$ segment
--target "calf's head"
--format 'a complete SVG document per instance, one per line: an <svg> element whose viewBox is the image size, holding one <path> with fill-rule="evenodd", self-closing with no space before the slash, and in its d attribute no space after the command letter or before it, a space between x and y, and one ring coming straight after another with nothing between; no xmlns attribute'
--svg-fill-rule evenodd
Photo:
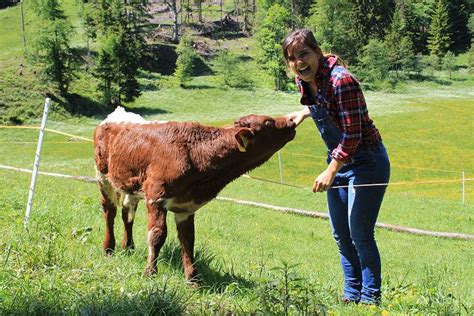
<svg viewBox="0 0 474 316"><path fill-rule="evenodd" d="M296 124L291 120L284 117L273 118L269 116L251 114L240 118L234 122L234 126L241 128L235 136L239 146L239 150L243 152L248 152L257 156L264 156L271 155L283 147L285 144L294 139L296 132Z"/></svg>

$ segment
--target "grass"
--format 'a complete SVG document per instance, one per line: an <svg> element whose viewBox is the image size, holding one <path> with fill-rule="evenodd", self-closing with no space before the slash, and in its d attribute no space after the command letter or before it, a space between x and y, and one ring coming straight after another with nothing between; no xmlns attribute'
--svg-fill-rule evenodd
<svg viewBox="0 0 474 316"><path fill-rule="evenodd" d="M203 275L204 285L197 290L185 286L179 255L179 244L173 229L160 257L159 274L153 278L142 277L146 254L145 210L140 204L135 228L137 251L130 255L120 251L111 258L103 258L101 248L103 226L97 187L91 184L40 176L29 231L23 231L22 223L30 176L0 169L0 176L7 189L0 192L0 230L6 233L0 244L0 309L6 313L121 313L125 311L135 314L284 313L383 314L467 314L472 310L474 271L471 261L465 259L473 256L472 242L415 236L377 229L376 235L382 253L384 300L381 307L373 309L361 306L344 306L339 301L342 280L336 250L327 221L277 213L268 210L214 200L200 210L196 218L198 267ZM414 185L415 181L459 179L461 170L472 178L474 161L471 128L473 103L468 94L452 97L460 87L452 86L440 95L431 95L431 87L406 87L403 94L368 92L367 98L392 159L392 180L378 221L425 229L473 234L474 189L470 181L466 187L466 204L461 203L460 183ZM152 119L198 120L215 125L227 124L240 115L251 112L281 114L296 108L297 94L275 94L266 89L222 91L216 87L204 89L180 89L171 86L148 93L130 107ZM308 188L317 174L324 167L324 150L312 122L307 121L299 128L297 138L282 150L283 176L286 182ZM325 196L302 189L242 178L225 187L221 195L231 197L311 210L326 211ZM78 175L93 175L92 144L46 132L40 170ZM0 135L0 164L31 168L38 131L26 129L2 129ZM49 120L47 127L90 138L98 119L72 118L64 121ZM278 162L274 156L267 164L252 172L252 176L279 181ZM198 78L191 84L200 85L210 78ZM117 218L118 240L121 235L121 223ZM170 215L168 226L175 226ZM169 105L169 100L175 100L174 106ZM208 93L208 103L202 90Z"/></svg>

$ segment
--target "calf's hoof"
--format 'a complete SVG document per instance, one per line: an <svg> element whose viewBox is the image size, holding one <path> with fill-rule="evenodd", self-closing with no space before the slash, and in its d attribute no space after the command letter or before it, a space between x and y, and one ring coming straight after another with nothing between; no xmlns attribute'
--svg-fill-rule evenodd
<svg viewBox="0 0 474 316"><path fill-rule="evenodd" d="M123 241L122 242L122 248L128 253L135 251L133 250L135 249L133 239L131 242Z"/></svg>
<svg viewBox="0 0 474 316"><path fill-rule="evenodd" d="M106 248L105 250L104 248L104 255L108 257L112 256L114 252L114 249L110 248Z"/></svg>
<svg viewBox="0 0 474 316"><path fill-rule="evenodd" d="M152 276L157 273L157 269L156 267L152 267L148 266L145 268L144 275L145 276L149 277Z"/></svg>
<svg viewBox="0 0 474 316"><path fill-rule="evenodd" d="M200 276L195 269L192 273L188 274L186 274L186 283L193 288L198 288L202 282L202 280Z"/></svg>

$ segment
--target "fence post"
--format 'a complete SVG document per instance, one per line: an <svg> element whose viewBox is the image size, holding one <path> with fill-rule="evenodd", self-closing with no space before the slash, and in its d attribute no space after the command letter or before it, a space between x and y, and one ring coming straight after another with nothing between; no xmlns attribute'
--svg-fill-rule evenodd
<svg viewBox="0 0 474 316"><path fill-rule="evenodd" d="M282 167L281 156L281 154L279 150L278 152L278 156L279 168L280 182L283 183Z"/></svg>
<svg viewBox="0 0 474 316"><path fill-rule="evenodd" d="M28 226L28 223L31 210L34 193L36 181L39 165L42 146L44 131L46 125L47 117L51 101L50 97L45 99L44 109L41 126L39 136L36 153L33 169L31 181L29 191L29 195L26 210L24 221L24 226L27 230Z"/></svg>

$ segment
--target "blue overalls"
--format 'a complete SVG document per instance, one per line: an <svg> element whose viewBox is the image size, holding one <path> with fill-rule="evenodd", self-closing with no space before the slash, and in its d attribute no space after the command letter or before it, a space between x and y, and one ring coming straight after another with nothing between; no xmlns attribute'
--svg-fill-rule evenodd
<svg viewBox="0 0 474 316"><path fill-rule="evenodd" d="M329 214L332 231L339 249L341 263L344 275L344 296L351 301L378 304L381 294L381 265L379 252L374 237L374 229L376 221L387 185L377 186L356 186L361 184L382 183L388 183L390 175L390 165L388 156L384 145L380 142L375 145L370 145L359 144L357 151L352 157L352 162L344 165L337 174L332 186L349 186L345 188L329 188L327 192ZM331 153L338 146L342 136L341 130L329 117L325 106L330 102L326 99L327 87L332 69L324 80L322 92L316 96L316 104L309 106L310 114L315 123L328 150L328 164L331 160Z"/></svg>

